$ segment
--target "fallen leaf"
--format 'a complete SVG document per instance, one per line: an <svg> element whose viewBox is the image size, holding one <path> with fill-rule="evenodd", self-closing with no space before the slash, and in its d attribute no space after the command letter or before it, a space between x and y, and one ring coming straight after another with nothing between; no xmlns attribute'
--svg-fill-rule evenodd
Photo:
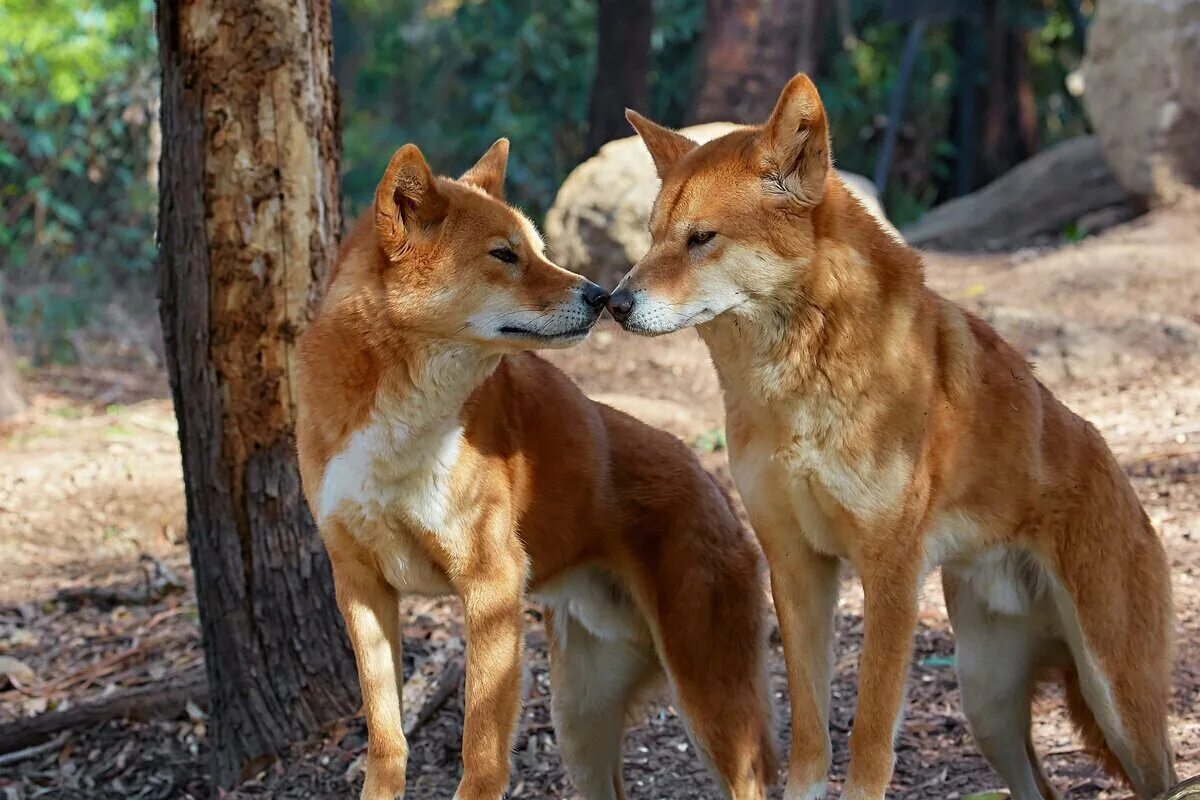
<svg viewBox="0 0 1200 800"><path fill-rule="evenodd" d="M198 723L203 721L208 717L205 713L193 700L189 699L186 704L185 708L188 718L194 723Z"/></svg>
<svg viewBox="0 0 1200 800"><path fill-rule="evenodd" d="M22 661L12 656L0 656L0 673L17 689L26 689L37 683L37 676L34 670Z"/></svg>

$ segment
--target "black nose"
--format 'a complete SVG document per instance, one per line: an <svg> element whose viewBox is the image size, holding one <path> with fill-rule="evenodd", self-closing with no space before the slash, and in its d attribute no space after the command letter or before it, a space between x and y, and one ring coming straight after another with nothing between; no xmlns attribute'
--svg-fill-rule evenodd
<svg viewBox="0 0 1200 800"><path fill-rule="evenodd" d="M627 320L631 313L634 303L634 294L627 289L621 287L608 298L608 309L612 316L619 322L623 322Z"/></svg>
<svg viewBox="0 0 1200 800"><path fill-rule="evenodd" d="M582 289L582 295L586 303L592 308L598 312L602 310L609 297L608 293L599 285L589 282L584 282Z"/></svg>

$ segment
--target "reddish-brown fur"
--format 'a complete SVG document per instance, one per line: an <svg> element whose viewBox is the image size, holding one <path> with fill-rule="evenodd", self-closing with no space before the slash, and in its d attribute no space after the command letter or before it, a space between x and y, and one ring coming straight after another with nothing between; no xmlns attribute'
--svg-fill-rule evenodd
<svg viewBox="0 0 1200 800"><path fill-rule="evenodd" d="M964 701L977 741L1020 800L1052 798L1029 740L1029 701L1037 674L1048 668L1067 675L1073 717L1110 766L1120 765L1141 798L1163 791L1174 778L1166 729L1172 615L1166 555L1127 480L1096 429L1069 411L1037 380L1028 364L986 324L926 288L920 256L893 237L852 197L831 169L826 115L815 88L799 75L785 89L769 122L699 146L632 113L664 181L651 218L652 248L614 292L610 306L628 329L652 336L698 323L724 387L731 465L769 563L788 663L794 721L787 799L822 798L830 758L827 728L830 630L838 560L850 560L864 582L865 628L846 798L883 798L893 767L893 733L899 723L920 585L927 571L940 566L957 635Z"/></svg>
<svg viewBox="0 0 1200 800"><path fill-rule="evenodd" d="M510 747L518 718L523 606L527 588L547 594L554 709L560 747L581 793L597 800L621 796L619 751L625 713L644 684L665 671L696 740L732 798L761 800L774 771L762 652L764 607L757 550L717 485L681 442L610 408L591 402L557 369L525 350L538 342L497 337L487 315L519 310L537 320L576 299L582 279L547 262L531 227L498 198L508 143L501 142L459 181L432 177L415 147L398 150L380 186L375 206L346 237L324 304L303 338L298 440L305 490L331 557L338 598L357 657L370 740L363 798L382 800L404 793L407 750L399 713L400 625L397 602L403 592L454 591L463 601L468 644L461 800L496 800L508 785ZM512 266L489 255L501 240L521 259Z"/></svg>

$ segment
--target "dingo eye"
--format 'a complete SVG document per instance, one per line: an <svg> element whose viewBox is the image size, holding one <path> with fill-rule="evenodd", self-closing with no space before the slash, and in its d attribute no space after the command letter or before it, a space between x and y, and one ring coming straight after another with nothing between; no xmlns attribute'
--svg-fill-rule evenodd
<svg viewBox="0 0 1200 800"><path fill-rule="evenodd" d="M716 235L716 231L696 231L689 235L688 242L689 248L701 246L711 241Z"/></svg>
<svg viewBox="0 0 1200 800"><path fill-rule="evenodd" d="M512 249L505 247L492 249L489 254L493 257L507 264L515 264L520 259Z"/></svg>

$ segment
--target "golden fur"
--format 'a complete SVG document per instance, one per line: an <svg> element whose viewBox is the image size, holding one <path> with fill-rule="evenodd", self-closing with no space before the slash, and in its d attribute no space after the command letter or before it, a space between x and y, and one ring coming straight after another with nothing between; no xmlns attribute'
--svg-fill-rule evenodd
<svg viewBox="0 0 1200 800"><path fill-rule="evenodd" d="M502 139L461 179L434 178L414 145L398 150L380 184L374 207L347 235L322 308L303 337L298 442L305 491L330 555L339 603L356 656L369 735L364 800L389 800L404 793L407 744L401 726L399 597L406 593L455 593L462 598L468 641L461 800L497 800L508 786L510 751L518 719L523 610L527 588L539 592L547 605L555 725L562 754L578 790L590 800L622 798L620 753L626 713L641 686L665 671L697 744L731 798L761 800L774 771L763 662L764 609L757 549L716 484L681 442L610 408L591 402L558 370L524 350L580 342L603 308L603 290L545 260L535 229L500 198L508 144Z"/></svg>
<svg viewBox="0 0 1200 800"><path fill-rule="evenodd" d="M710 349L725 395L731 466L768 561L787 659L793 718L787 800L823 798L831 750L827 733L831 631L840 559L853 564L863 581L866 620L845 798L882 798L889 784L922 579L940 565L958 645L958 666L965 708L977 742L1019 800L1054 798L1030 744L1030 696L1039 675L1058 674L1067 681L1071 712L1092 747L1146 799L1168 788L1174 778L1166 729L1172 614L1165 553L1124 474L1096 429L1069 411L1039 382L1024 359L983 322L926 288L920 255L883 230L849 193L832 170L825 111L812 81L798 75L784 90L769 121L700 146L631 112L630 116L655 160L663 184L651 217L652 248L613 292L609 307L627 329L650 336L695 325Z"/></svg>

